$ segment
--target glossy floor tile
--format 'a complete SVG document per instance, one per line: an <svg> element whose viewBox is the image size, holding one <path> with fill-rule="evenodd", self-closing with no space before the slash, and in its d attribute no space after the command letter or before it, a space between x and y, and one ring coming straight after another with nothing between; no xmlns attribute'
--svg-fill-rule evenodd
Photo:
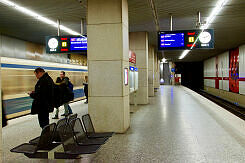
<svg viewBox="0 0 245 163"><path fill-rule="evenodd" d="M58 160L65 162L103 162L107 163L116 162L137 162L164 162L168 163L211 162L225 162L232 163L245 162L245 122L205 98L186 88L181 86L161 86L156 95L148 100L151 102L147 105L138 105L131 115L131 128L124 134L115 134L96 154L90 155L83 155L81 159L73 160ZM7 151L12 147L30 139L35 135L40 132L40 130L34 117L27 116L3 129L4 148L5 160L7 162L37 162L47 162L47 160L31 160L20 154L14 154ZM72 104L74 112L78 112L80 116L87 112L87 106L80 102ZM17 138L17 135L22 135L26 138ZM57 162L57 160L49 160L49 162Z"/></svg>

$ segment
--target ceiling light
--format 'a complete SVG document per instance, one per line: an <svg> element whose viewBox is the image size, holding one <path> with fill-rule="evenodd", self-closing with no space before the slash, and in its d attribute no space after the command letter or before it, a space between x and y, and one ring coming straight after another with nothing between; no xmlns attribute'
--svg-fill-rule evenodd
<svg viewBox="0 0 245 163"><path fill-rule="evenodd" d="M179 59L183 59L194 47L196 43L199 38L199 37L204 30L207 29L214 20L218 14L219 14L222 9L227 3L230 0L218 0L218 2L217 2L215 7L212 11L208 18L206 20L206 24L200 27L200 29L202 29L201 33L199 35L195 41L190 49L190 50L185 50L181 55L179 58Z"/></svg>
<svg viewBox="0 0 245 163"><path fill-rule="evenodd" d="M180 57L179 58L179 59L183 59L190 51L191 50L184 50Z"/></svg>
<svg viewBox="0 0 245 163"><path fill-rule="evenodd" d="M167 63L167 59L165 58L163 58L162 61L162 63Z"/></svg>
<svg viewBox="0 0 245 163"><path fill-rule="evenodd" d="M219 13L222 9L227 3L229 0L219 0L216 5L216 6L212 11L208 18L206 20L206 24L201 28L203 29L207 29L212 22L213 22L215 18Z"/></svg>
<svg viewBox="0 0 245 163"><path fill-rule="evenodd" d="M12 9L18 10L18 11L30 16L40 21L50 25L56 28L58 28L58 26L57 22L54 21L45 17L44 17L37 13L33 11L19 5L15 3L8 0L0 0L0 3L2 3L8 6L14 8ZM81 35L81 34L75 31L74 31L71 29L62 25L60 25L60 29L72 35Z"/></svg>

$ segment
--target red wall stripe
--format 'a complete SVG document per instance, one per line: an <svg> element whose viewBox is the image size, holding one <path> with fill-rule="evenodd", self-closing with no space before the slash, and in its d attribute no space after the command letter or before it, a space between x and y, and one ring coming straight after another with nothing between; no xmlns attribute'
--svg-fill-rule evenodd
<svg viewBox="0 0 245 163"><path fill-rule="evenodd" d="M222 80L222 77L217 77L219 78L215 77L204 77L204 79L217 80ZM243 78L241 77L237 80L241 81L245 81L245 77ZM223 77L223 80L229 80L229 77Z"/></svg>

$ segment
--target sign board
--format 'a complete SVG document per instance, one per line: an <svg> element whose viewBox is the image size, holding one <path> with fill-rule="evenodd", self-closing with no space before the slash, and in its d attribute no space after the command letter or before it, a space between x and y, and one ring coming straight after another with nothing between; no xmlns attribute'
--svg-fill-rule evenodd
<svg viewBox="0 0 245 163"><path fill-rule="evenodd" d="M46 39L46 53L52 54L59 53L71 53L86 52L87 50L87 37L83 36L47 36Z"/></svg>
<svg viewBox="0 0 245 163"><path fill-rule="evenodd" d="M129 67L130 71L134 71L136 69L132 66Z"/></svg>
<svg viewBox="0 0 245 163"><path fill-rule="evenodd" d="M214 47L214 33L213 29L207 29L202 32L202 30L191 30L171 31L160 31L158 34L158 49L161 50L181 50L190 49L193 45L193 49L213 49ZM198 41L197 39L198 37ZM195 42L196 40L196 44Z"/></svg>
<svg viewBox="0 0 245 163"><path fill-rule="evenodd" d="M132 63L136 64L136 55L133 51L129 51L129 62Z"/></svg>
<svg viewBox="0 0 245 163"><path fill-rule="evenodd" d="M124 85L128 85L128 68L124 68Z"/></svg>

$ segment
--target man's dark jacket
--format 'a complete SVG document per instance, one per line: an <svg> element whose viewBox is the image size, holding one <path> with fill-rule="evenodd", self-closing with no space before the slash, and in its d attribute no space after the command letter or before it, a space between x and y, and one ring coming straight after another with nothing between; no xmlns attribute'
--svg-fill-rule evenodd
<svg viewBox="0 0 245 163"><path fill-rule="evenodd" d="M68 86L69 82L69 78L68 77L64 77L63 79L59 77L57 77L56 82L57 83L59 84L59 89L60 87L59 92L60 92L59 95L61 97L58 97L62 100L62 104L67 103L73 100L74 98L74 93L70 90Z"/></svg>
<svg viewBox="0 0 245 163"><path fill-rule="evenodd" d="M32 104L31 113L32 114L37 114L46 112L53 112L54 108L54 83L52 79L48 74L49 73L45 73L38 81L35 86L35 91L30 94L30 97L34 99Z"/></svg>
<svg viewBox="0 0 245 163"><path fill-rule="evenodd" d="M84 87L84 91L86 98L88 95L88 83L83 83Z"/></svg>

